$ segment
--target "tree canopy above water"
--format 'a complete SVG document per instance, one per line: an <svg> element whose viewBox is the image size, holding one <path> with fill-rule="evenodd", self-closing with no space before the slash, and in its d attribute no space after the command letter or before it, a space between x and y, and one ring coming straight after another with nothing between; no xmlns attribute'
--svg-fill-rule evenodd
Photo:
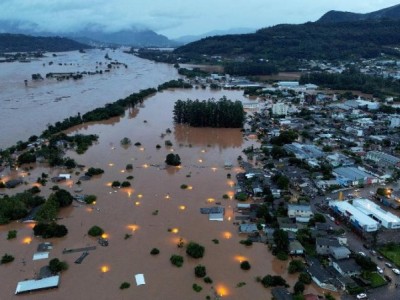
<svg viewBox="0 0 400 300"><path fill-rule="evenodd" d="M174 114L174 122L186 124L196 127L214 127L237 128L242 128L245 119L245 115L241 101L234 101L228 100L225 96L217 101L212 99L206 100L191 100L189 99L185 101L179 100L175 103L173 112Z"/></svg>

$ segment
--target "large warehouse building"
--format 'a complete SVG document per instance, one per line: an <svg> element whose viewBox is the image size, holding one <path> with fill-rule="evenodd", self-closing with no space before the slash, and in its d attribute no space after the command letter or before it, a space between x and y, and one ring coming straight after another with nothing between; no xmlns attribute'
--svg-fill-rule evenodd
<svg viewBox="0 0 400 300"><path fill-rule="evenodd" d="M352 225L357 228L361 230L366 232L370 232L377 231L379 227L379 223L346 201L330 201L329 206L338 214L349 219Z"/></svg>
<svg viewBox="0 0 400 300"><path fill-rule="evenodd" d="M400 228L400 218L389 212L384 210L378 205L371 201L367 199L360 199L362 198L353 200L353 206L360 210L360 211L376 220L384 227L390 229L395 229Z"/></svg>

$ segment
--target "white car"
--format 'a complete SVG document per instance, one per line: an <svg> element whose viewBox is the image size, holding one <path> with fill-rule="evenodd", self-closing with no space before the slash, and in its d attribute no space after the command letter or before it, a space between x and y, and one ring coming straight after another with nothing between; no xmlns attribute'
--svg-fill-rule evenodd
<svg viewBox="0 0 400 300"><path fill-rule="evenodd" d="M359 253L358 251L358 254L365 257L367 255L365 253L360 251Z"/></svg>
<svg viewBox="0 0 400 300"><path fill-rule="evenodd" d="M400 270L396 268L393 268L392 270L396 275L400 275Z"/></svg>
<svg viewBox="0 0 400 300"><path fill-rule="evenodd" d="M383 269L381 267L377 266L377 272L381 274L383 274Z"/></svg>
<svg viewBox="0 0 400 300"><path fill-rule="evenodd" d="M359 299L366 299L367 297L368 296L364 293L361 293L357 295L356 298Z"/></svg>

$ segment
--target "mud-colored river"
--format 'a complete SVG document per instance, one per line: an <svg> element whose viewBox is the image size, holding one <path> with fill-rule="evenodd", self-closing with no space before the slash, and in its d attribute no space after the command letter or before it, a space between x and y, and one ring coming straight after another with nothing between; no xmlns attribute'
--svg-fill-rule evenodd
<svg viewBox="0 0 400 300"><path fill-rule="evenodd" d="M222 198L223 194L233 195L234 175L241 171L236 160L242 149L256 142L243 137L239 129L226 129L192 128L172 124L172 108L176 99L206 99L211 97L218 98L225 94L229 99L249 101L242 96L242 92L198 90L187 90L165 91L147 99L143 105L121 117L101 123L89 124L70 130L70 133L94 133L100 136L99 143L93 146L82 156L70 152L66 153L87 167L100 167L106 171L103 175L85 182L79 187L75 183L83 172L75 169L71 180L59 185L72 193L80 187L84 194L94 194L98 196L96 204L86 206L75 203L61 212L59 223L67 225L69 232L65 238L49 240L55 244L49 259L56 257L69 263L69 269L62 274L59 289L17 296L22 299L203 299L209 294L213 300L216 294L225 299L271 299L270 291L256 281L256 277L271 274L283 275L292 287L297 280L297 275L287 275L287 262L281 262L274 258L265 244L257 244L247 247L238 242L246 237L238 235L238 227L234 224L236 200ZM13 299L17 282L34 276L49 260L31 261L37 246L42 239L34 237L30 225L14 223L0 227L1 254L9 253L15 256L15 262L0 266L0 280L1 299ZM43 171L53 176L66 171L41 167L25 172L3 173L3 177L23 175L28 185L22 186L12 192L22 191L34 183ZM198 242L205 247L205 256L197 260L188 258L184 249L176 247L180 239ZM209 221L207 215L200 214L199 208L215 206L218 202L226 211L223 222ZM101 247L95 239L87 236L88 228L97 224L105 230L109 241L109 247ZM97 246L81 264L73 263L82 253L62 254L63 248L78 248L93 245ZM206 266L208 276L214 281L208 285L194 276L194 267L199 264ZM179 153L183 166L165 168L164 159L169 152ZM131 188L113 189L109 186L113 180L125 181L128 175L134 176ZM173 253L183 255L185 261L181 268L174 267L168 260ZM18 229L18 238L7 242L6 235L9 229ZM144 274L146 285L136 286L134 275L140 273ZM252 267L249 271L240 270L241 260L248 260ZM119 141L125 137L132 139L132 146L122 147ZM42 190L42 195L48 195L53 184L49 182ZM191 287L196 282L204 289L197 294ZM223 166L227 160L235 164L231 170L225 170ZM148 254L154 246L161 251L156 257ZM120 291L119 286L125 281L131 284L130 288ZM306 291L323 294L313 285L309 285ZM126 164L133 164L133 171L125 171ZM164 146L167 139L173 143L172 147ZM183 184L189 185L189 189L184 190L179 187ZM172 132L162 137L168 127ZM232 173L232 180L226 178L228 173ZM126 234L132 234L130 238L124 239ZM156 149L157 144L162 145L161 149ZM133 146L138 141L142 146ZM214 243L212 239L218 239L219 243ZM240 283L246 283L241 287L236 287Z"/></svg>

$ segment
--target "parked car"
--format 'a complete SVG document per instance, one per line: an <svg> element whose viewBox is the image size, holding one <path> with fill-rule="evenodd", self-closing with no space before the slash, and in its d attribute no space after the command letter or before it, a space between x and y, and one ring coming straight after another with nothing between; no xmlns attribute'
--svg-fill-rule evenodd
<svg viewBox="0 0 400 300"><path fill-rule="evenodd" d="M374 250L370 250L370 253L374 256L378 253Z"/></svg>
<svg viewBox="0 0 400 300"><path fill-rule="evenodd" d="M358 254L365 257L367 255L363 252L362 251L358 252Z"/></svg>
<svg viewBox="0 0 400 300"><path fill-rule="evenodd" d="M386 281L391 282L392 282L392 278L390 276L384 275L384 276L386 280Z"/></svg>
<svg viewBox="0 0 400 300"><path fill-rule="evenodd" d="M379 260L383 260L383 257L381 256L377 256L378 261Z"/></svg>
<svg viewBox="0 0 400 300"><path fill-rule="evenodd" d="M381 274L383 274L383 269L378 266L377 267L377 272Z"/></svg>
<svg viewBox="0 0 400 300"><path fill-rule="evenodd" d="M396 268L393 268L392 270L396 275L400 275L400 270Z"/></svg>
<svg viewBox="0 0 400 300"><path fill-rule="evenodd" d="M388 263L390 262L385 262L385 264L388 268L392 268L393 267L392 264Z"/></svg>
<svg viewBox="0 0 400 300"><path fill-rule="evenodd" d="M370 248L367 244L363 244L363 246L365 249L369 249Z"/></svg>
<svg viewBox="0 0 400 300"><path fill-rule="evenodd" d="M367 298L367 294L363 293L359 293L361 294L357 294L356 298L357 296L357 299L366 299Z"/></svg>

